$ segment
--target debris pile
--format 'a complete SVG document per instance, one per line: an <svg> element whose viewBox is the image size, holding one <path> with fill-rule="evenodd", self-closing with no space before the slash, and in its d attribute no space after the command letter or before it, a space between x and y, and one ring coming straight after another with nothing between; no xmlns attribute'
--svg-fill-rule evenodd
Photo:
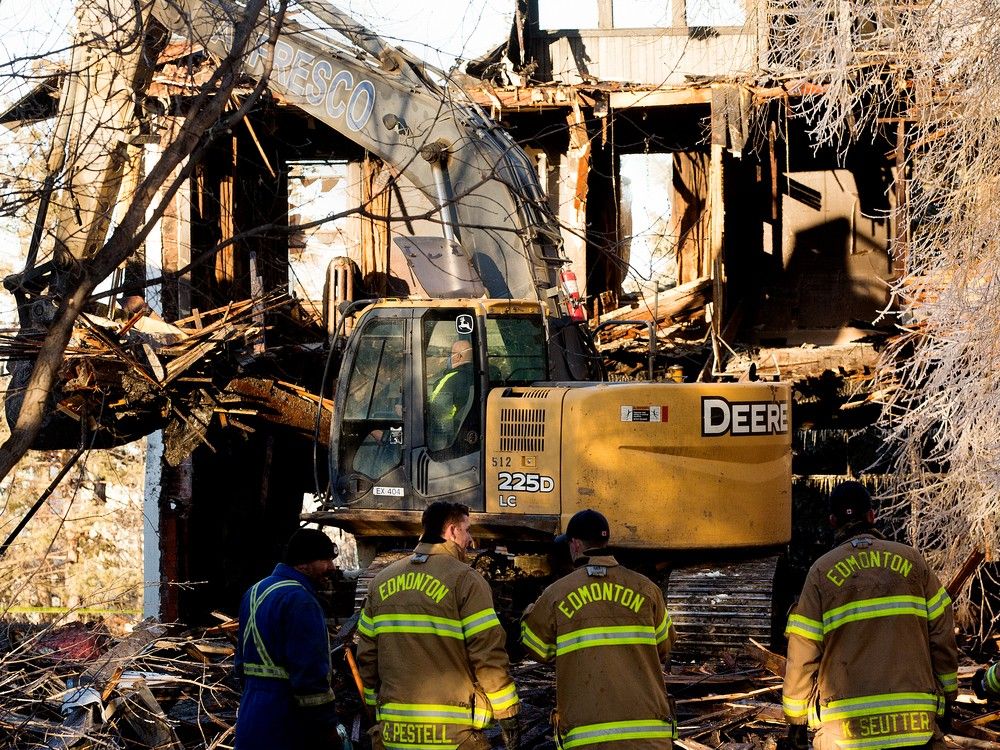
<svg viewBox="0 0 1000 750"><path fill-rule="evenodd" d="M168 324L142 305L126 319L113 320L88 313L81 315L63 360L55 396L55 410L43 432L39 448L76 447L84 430L93 448L126 443L159 428L166 428L167 460L176 463L201 443L212 449L205 433L214 419L222 425L253 433L255 422L269 421L313 437L318 412L326 425L333 406L298 383L311 381L307 370L322 368L322 333L296 300L283 293L236 301ZM19 394L26 382L41 343L40 335L27 331L0 331L0 358L9 362L14 375L8 397L7 411L19 408ZM286 358L279 375L275 363L293 346L298 356ZM321 423L318 432L322 440L327 433Z"/></svg>
<svg viewBox="0 0 1000 750"><path fill-rule="evenodd" d="M15 624L0 625L0 666L4 675L0 692L0 735L6 748L158 748L162 750L204 750L232 747L239 693L232 668L237 622L219 614L220 625L189 630L144 620L126 637L114 639L102 624L84 625L78 623L47 629ZM675 705L679 739L676 745L683 750L773 750L786 733L780 702L783 658L752 642L742 654L727 652L709 662L675 662L665 678ZM512 667L521 700L522 748L555 749L550 716L556 700L553 667L523 660ZM958 671L962 688L948 740L949 746L984 750L1000 743L1000 712L987 713L983 705L975 705L967 685L977 665L965 665ZM359 699L341 634L332 638L338 708L351 736L364 747L369 719ZM494 746L503 742L496 727L487 731Z"/></svg>
<svg viewBox="0 0 1000 750"><path fill-rule="evenodd" d="M213 628L173 633L176 629L144 620L125 638L114 640L102 625L86 626L76 623L54 629L41 629L9 624L0 630L0 662L4 676L0 699L0 736L6 737L5 747L32 748L97 748L101 747L202 748L230 746L239 697L232 676L233 635L237 623L229 621Z"/></svg>

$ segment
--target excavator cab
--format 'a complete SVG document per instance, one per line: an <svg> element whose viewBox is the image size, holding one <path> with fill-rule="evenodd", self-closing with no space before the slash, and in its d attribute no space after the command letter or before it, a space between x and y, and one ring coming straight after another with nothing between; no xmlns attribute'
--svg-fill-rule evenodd
<svg viewBox="0 0 1000 750"><path fill-rule="evenodd" d="M483 511L482 470L486 396L492 388L523 385L545 379L547 371L546 337L541 308L537 303L481 300L399 301L379 302L362 313L346 346L337 385L330 448L333 503L358 509L420 510L439 498L463 502L475 510Z"/></svg>

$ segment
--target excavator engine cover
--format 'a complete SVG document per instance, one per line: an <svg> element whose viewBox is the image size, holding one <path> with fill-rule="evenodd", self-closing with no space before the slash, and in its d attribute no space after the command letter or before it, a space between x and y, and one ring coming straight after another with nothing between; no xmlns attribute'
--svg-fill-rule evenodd
<svg viewBox="0 0 1000 750"><path fill-rule="evenodd" d="M572 514L587 507L602 511L610 520L612 545L628 548L670 550L771 547L787 543L791 532L790 388L785 383L707 384L629 383L550 384L494 390L488 398L485 464L486 512L519 516L556 516L563 530Z"/></svg>

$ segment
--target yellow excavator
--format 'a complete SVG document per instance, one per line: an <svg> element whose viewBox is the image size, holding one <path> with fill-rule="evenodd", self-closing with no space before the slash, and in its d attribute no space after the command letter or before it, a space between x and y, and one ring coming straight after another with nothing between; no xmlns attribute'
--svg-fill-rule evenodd
<svg viewBox="0 0 1000 750"><path fill-rule="evenodd" d="M516 611L552 570L547 553L551 540L578 510L594 507L609 518L612 542L624 559L655 575L672 573L669 602L691 646L732 647L748 635L770 640L775 557L790 538L791 496L790 391L784 383L550 382L544 309L538 302L460 298L444 300L382 300L364 307L341 354L329 448L331 489L326 509L304 515L305 520L341 527L357 537L361 564L377 569L392 557L380 557L419 535L421 511L432 501L446 499L468 504L478 545L501 550L481 557L480 568L494 580L499 599ZM456 364L456 351L470 353Z"/></svg>

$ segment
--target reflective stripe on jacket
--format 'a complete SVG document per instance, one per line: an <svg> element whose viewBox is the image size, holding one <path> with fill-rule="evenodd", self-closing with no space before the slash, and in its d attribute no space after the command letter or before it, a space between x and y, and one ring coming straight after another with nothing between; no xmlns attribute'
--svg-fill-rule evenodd
<svg viewBox="0 0 1000 750"><path fill-rule="evenodd" d="M486 727L493 718L505 718L519 712L517 692L510 675L504 632L494 610L491 591L483 577L464 562L464 553L452 541L439 544L418 544L414 554L387 567L372 580L358 627L358 659L368 703L375 706L385 748L411 748L415 745L448 748L456 748L472 732Z"/></svg>
<svg viewBox="0 0 1000 750"><path fill-rule="evenodd" d="M336 723L337 717L331 682L331 668L328 632L323 612L309 578L287 565L278 564L271 575L251 587L242 598L239 621L238 644L235 657L237 673L242 679L243 688L236 730L236 747L241 750L253 748L294 748L302 746L301 738L320 727Z"/></svg>
<svg viewBox="0 0 1000 750"><path fill-rule="evenodd" d="M915 548L882 539L871 531L852 537L819 559L810 569L799 600L787 623L788 655L783 694L784 713L788 722L821 728L825 739L844 750L861 750L923 745L935 734L937 717L943 714L945 701L954 698L957 691L957 654L950 597Z"/></svg>
<svg viewBox="0 0 1000 750"><path fill-rule="evenodd" d="M669 748L676 733L667 698L661 662L666 660L676 635L660 589L649 579L619 565L613 556L594 556L575 571L551 585L526 612L522 621L521 639L530 656L541 662L555 661L557 677L557 709L561 746L567 749L586 746L587 750Z"/></svg>

